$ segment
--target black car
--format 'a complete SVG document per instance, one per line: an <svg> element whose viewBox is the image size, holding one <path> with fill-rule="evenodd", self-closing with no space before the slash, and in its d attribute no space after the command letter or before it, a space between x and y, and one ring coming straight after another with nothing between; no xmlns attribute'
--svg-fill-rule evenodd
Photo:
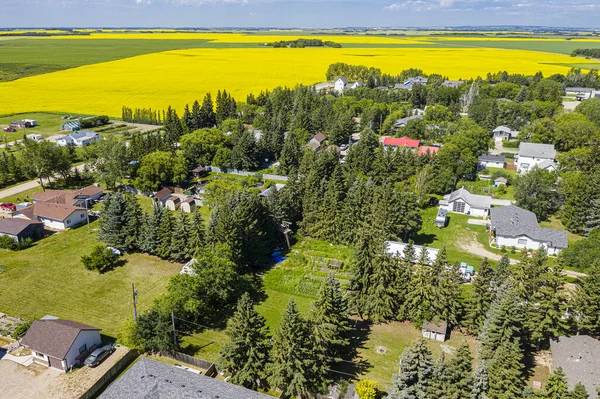
<svg viewBox="0 0 600 399"><path fill-rule="evenodd" d="M97 349L92 352L87 358L84 363L87 366L91 367L95 367L98 365L114 351L114 349L110 344L105 346Z"/></svg>

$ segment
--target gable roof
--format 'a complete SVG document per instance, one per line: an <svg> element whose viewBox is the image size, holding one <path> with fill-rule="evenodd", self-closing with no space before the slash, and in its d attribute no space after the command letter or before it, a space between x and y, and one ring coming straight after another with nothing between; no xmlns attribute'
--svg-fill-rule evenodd
<svg viewBox="0 0 600 399"><path fill-rule="evenodd" d="M385 146L389 146L406 147L415 148L419 147L420 141L418 140L412 139L406 136L405 136L401 138L394 138L388 137L384 139L383 144Z"/></svg>
<svg viewBox="0 0 600 399"><path fill-rule="evenodd" d="M488 154L483 154L478 157L478 161L481 162L495 162L504 163L505 161L505 156L494 155Z"/></svg>
<svg viewBox="0 0 600 399"><path fill-rule="evenodd" d="M414 261L418 262L424 250L427 254L429 264L431 264L435 261L440 250L438 248L434 248L423 246L417 245L413 245L415 256ZM410 244L406 243L393 241L385 241L386 252L389 254L394 256L398 256L399 258L403 258L405 248Z"/></svg>
<svg viewBox="0 0 600 399"><path fill-rule="evenodd" d="M518 154L520 157L523 156L537 158L555 159L556 155L556 151L553 144L543 144L535 143L521 142L519 145L519 150Z"/></svg>
<svg viewBox="0 0 600 399"><path fill-rule="evenodd" d="M546 243L555 248L567 248L568 244L566 231L552 229L539 227L536 215L532 212L513 205L502 207L492 208L490 212L490 220L492 228L496 231L496 235L502 236L513 237L526 236L541 243Z"/></svg>
<svg viewBox="0 0 600 399"><path fill-rule="evenodd" d="M40 192L36 192L30 197L35 201L47 201L55 198L66 193L66 191L64 190L48 190Z"/></svg>
<svg viewBox="0 0 600 399"><path fill-rule="evenodd" d="M540 169L547 169L552 166L554 167L556 166L553 160L549 159L544 159L544 160L540 162L536 165L533 167L536 167Z"/></svg>
<svg viewBox="0 0 600 399"><path fill-rule="evenodd" d="M320 143L322 143L326 138L326 136L322 133L317 133L311 138L313 139Z"/></svg>
<svg viewBox="0 0 600 399"><path fill-rule="evenodd" d="M272 397L237 385L199 374L154 360L142 357L118 379L101 394L98 399L174 399L179 398L212 399L218 398L223 399L267 399Z"/></svg>
<svg viewBox="0 0 600 399"><path fill-rule="evenodd" d="M42 225L42 223L38 221L34 220L30 220L19 218L4 218L0 220L0 233L16 236L18 235L31 225Z"/></svg>
<svg viewBox="0 0 600 399"><path fill-rule="evenodd" d="M409 117L402 118L394 121L393 124L394 127L400 127L407 124L412 120L416 120L421 119L423 118L423 114L419 113L416 113L416 114L408 116Z"/></svg>
<svg viewBox="0 0 600 399"><path fill-rule="evenodd" d="M416 152L417 155L425 155L429 153L429 155L433 155L437 153L439 151L439 147L431 146L421 146Z"/></svg>
<svg viewBox="0 0 600 399"><path fill-rule="evenodd" d="M467 190L463 186L459 189L444 197L444 199L450 203L460 199L472 207L480 209L487 209L491 208L491 196L485 196L472 194Z"/></svg>
<svg viewBox="0 0 600 399"><path fill-rule="evenodd" d="M63 360L81 331L100 331L101 329L72 321L66 320L49 320L35 320L23 338L21 343L32 351L39 352L52 357Z"/></svg>
<svg viewBox="0 0 600 399"><path fill-rule="evenodd" d="M565 373L570 389L573 389L577 382L581 382L586 388L592 399L598 397L596 391L596 387L600 387L600 359L600 341L586 335L579 335L568 337L564 336L550 342L551 348L553 368L561 367Z"/></svg>
<svg viewBox="0 0 600 399"><path fill-rule="evenodd" d="M504 126L497 126L493 131L494 133L499 132L503 132L510 133L514 131L508 127Z"/></svg>
<svg viewBox="0 0 600 399"><path fill-rule="evenodd" d="M167 187L165 187L158 192L153 196L159 199L163 199L164 198L171 195L173 192L172 190Z"/></svg>
<svg viewBox="0 0 600 399"><path fill-rule="evenodd" d="M63 221L74 212L78 210L87 210L83 208L70 205L50 202L37 202L19 211L18 213L30 219L37 217L39 217L56 220Z"/></svg>
<svg viewBox="0 0 600 399"><path fill-rule="evenodd" d="M99 134L92 131L87 130L83 130L75 133L72 133L66 136L72 138L73 140L77 140L89 138L90 139L99 136Z"/></svg>
<svg viewBox="0 0 600 399"><path fill-rule="evenodd" d="M345 76L341 76L335 81L340 80L344 83L345 86L348 82L348 81L346 77Z"/></svg>
<svg viewBox="0 0 600 399"><path fill-rule="evenodd" d="M441 322L437 323L428 321L424 321L422 326L422 330L425 330L434 332L442 334L447 334L447 328L448 330L447 323L445 322Z"/></svg>

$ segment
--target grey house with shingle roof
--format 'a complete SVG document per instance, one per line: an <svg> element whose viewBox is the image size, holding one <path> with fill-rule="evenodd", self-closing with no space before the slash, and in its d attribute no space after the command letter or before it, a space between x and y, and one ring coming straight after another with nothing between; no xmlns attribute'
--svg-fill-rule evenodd
<svg viewBox="0 0 600 399"><path fill-rule="evenodd" d="M76 366L82 363L92 347L101 345L100 329L72 321L56 319L46 318L34 321L21 341L21 344L33 352L33 360L44 365L64 371L68 371L72 366Z"/></svg>
<svg viewBox="0 0 600 399"><path fill-rule="evenodd" d="M143 357L128 370L99 396L99 399L213 399L267 399L272 397L226 382L212 378L150 359Z"/></svg>
<svg viewBox="0 0 600 399"><path fill-rule="evenodd" d="M462 186L461 188L449 194L444 196L444 199L440 201L439 205L440 209L444 209L448 212L460 213L475 216L484 217L488 215L491 207L491 197L473 194L471 193Z"/></svg>
<svg viewBox="0 0 600 399"><path fill-rule="evenodd" d="M532 212L526 210L513 205L503 207L492 208L490 212L490 223L496 237L496 246L510 248L514 246L515 248L537 250L543 247L551 255L557 255L560 251L568 246L567 235L565 231L539 227L536 215Z"/></svg>
<svg viewBox="0 0 600 399"><path fill-rule="evenodd" d="M544 162L545 164L544 168L548 169L548 160L552 166L556 163L556 151L553 144L542 144L521 142L519 145L518 157L514 160L519 173L526 173L538 165L538 166Z"/></svg>
<svg viewBox="0 0 600 399"><path fill-rule="evenodd" d="M596 388L600 388L600 341L586 335L577 335L579 336L561 337L555 341L551 341L551 346L553 369L561 367L565 373L570 389L573 389L576 383L580 382L586 387L591 399L598 398Z"/></svg>

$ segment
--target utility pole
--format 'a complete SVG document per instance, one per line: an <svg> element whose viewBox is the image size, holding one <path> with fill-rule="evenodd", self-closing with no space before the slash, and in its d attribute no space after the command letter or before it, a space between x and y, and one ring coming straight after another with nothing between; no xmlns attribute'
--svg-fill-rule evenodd
<svg viewBox="0 0 600 399"><path fill-rule="evenodd" d="M90 227L89 210L89 202L87 202L91 199L87 198L85 199L86 207L86 217L87 221L88 233L90 232Z"/></svg>
<svg viewBox="0 0 600 399"><path fill-rule="evenodd" d="M133 303L134 317L134 321L138 322L137 321L137 305L136 301L137 295L138 295L136 290L135 289L135 284L136 283L132 282L132 291Z"/></svg>
<svg viewBox="0 0 600 399"><path fill-rule="evenodd" d="M175 347L177 347L177 337L176 333L175 324L174 312L172 310L171 315L173 331L173 335L174 343Z"/></svg>

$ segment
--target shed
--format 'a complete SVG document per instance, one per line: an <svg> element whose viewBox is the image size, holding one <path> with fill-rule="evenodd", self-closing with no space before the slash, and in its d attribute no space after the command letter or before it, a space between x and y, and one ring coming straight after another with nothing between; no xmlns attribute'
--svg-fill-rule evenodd
<svg viewBox="0 0 600 399"><path fill-rule="evenodd" d="M448 218L446 213L449 212L445 209L439 208L438 211L435 221L435 223L438 228L442 228L446 226Z"/></svg>
<svg viewBox="0 0 600 399"><path fill-rule="evenodd" d="M7 236L11 238L16 242L20 242L26 239L36 239L43 236L44 232L43 223L37 220L29 220L21 218L4 218L0 220L0 236Z"/></svg>
<svg viewBox="0 0 600 399"><path fill-rule="evenodd" d="M208 170L206 168L202 167L197 167L191 171L194 177L197 178L203 177L207 175L208 174Z"/></svg>
<svg viewBox="0 0 600 399"><path fill-rule="evenodd" d="M446 322L442 322L434 323L436 322L424 321L422 328L422 336L425 338L434 340L442 342L449 338L448 326Z"/></svg>
<svg viewBox="0 0 600 399"><path fill-rule="evenodd" d="M502 185L506 186L508 181L507 179L501 176L498 176L494 181L494 187L496 188Z"/></svg>
<svg viewBox="0 0 600 399"><path fill-rule="evenodd" d="M165 207L169 210L173 211L178 209L181 205L181 199L178 197L174 196L170 196L165 202Z"/></svg>
<svg viewBox="0 0 600 399"><path fill-rule="evenodd" d="M196 209L196 201L194 197L187 197L181 202L180 207L181 210L186 213L193 213Z"/></svg>

